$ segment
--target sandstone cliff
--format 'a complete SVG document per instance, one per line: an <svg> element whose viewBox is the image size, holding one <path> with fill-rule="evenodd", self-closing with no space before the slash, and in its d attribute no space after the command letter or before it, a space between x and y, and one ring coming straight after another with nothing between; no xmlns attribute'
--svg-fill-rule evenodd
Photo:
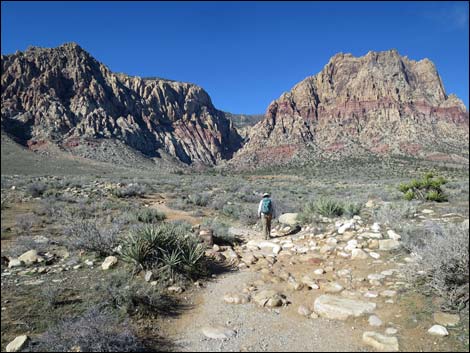
<svg viewBox="0 0 470 353"><path fill-rule="evenodd" d="M440 77L433 63L429 60L414 61L402 56L395 50L381 52L370 52L362 57L355 57L350 54L338 54L331 58L327 65L316 75L307 78L269 105L263 120L253 127L248 142L235 156L233 164L280 164L292 160L295 156L312 157L317 154L340 155L374 154L383 155L410 155L429 159L457 155L468 157L469 133L469 115L463 103L455 96L446 94Z"/></svg>
<svg viewBox="0 0 470 353"><path fill-rule="evenodd" d="M99 141L105 139L117 139L150 157L159 157L162 153L172 156L185 163L214 164L223 159L229 159L235 151L241 147L241 138L223 113L214 107L208 94L201 88L193 84L159 79L146 79L113 73L76 44L68 43L57 48L49 49L32 47L25 51L1 57L2 74L1 79L2 108L1 113L2 130L13 136L20 142L33 148L38 144L51 143L57 144L69 150L84 144L84 138Z"/></svg>

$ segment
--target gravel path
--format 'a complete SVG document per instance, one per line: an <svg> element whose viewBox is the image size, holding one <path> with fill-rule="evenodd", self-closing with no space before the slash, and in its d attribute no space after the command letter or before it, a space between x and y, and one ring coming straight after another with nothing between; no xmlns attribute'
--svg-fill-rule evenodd
<svg viewBox="0 0 470 353"><path fill-rule="evenodd" d="M219 277L208 285L196 301L197 304L194 309L177 318L168 320L163 326L164 333L175 345L175 350L200 352L205 351L364 351L364 346L357 341L356 335L351 335L351 326L341 322L330 321L323 319L307 319L298 315L279 315L286 307L272 310L257 307L254 303L240 305L228 304L223 301L224 294L228 292L241 292L245 283L258 279L258 274L250 271L227 274ZM226 340L218 340L206 338L201 331L201 327L208 326L221 325L236 331L236 336Z"/></svg>

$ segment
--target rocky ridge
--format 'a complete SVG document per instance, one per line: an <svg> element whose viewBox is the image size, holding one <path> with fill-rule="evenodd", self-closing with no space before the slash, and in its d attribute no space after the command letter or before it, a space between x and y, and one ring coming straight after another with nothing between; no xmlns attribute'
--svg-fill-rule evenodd
<svg viewBox="0 0 470 353"><path fill-rule="evenodd" d="M31 47L26 51L1 56L2 74L2 108L1 113L2 129L19 141L33 149L52 142L72 152L76 147L86 145L91 147L107 139L116 139L150 157L161 157L163 153L187 164L197 163L214 164L223 159L229 159L241 145L241 138L223 112L214 107L208 94L201 88L193 84L160 79L145 79L112 72L75 43L70 43L51 49Z"/></svg>
<svg viewBox="0 0 470 353"><path fill-rule="evenodd" d="M303 159L323 154L332 155L358 155L362 154L415 156L434 160L453 159L468 163L469 125L469 115L462 101L454 95L447 95L435 65L428 59L416 61L400 56L396 49L382 52L370 52L361 57L341 53L333 56L325 67L316 75L308 77L269 105L263 120L252 128L248 143L235 155L234 162L240 164L278 164L290 161L297 156Z"/></svg>

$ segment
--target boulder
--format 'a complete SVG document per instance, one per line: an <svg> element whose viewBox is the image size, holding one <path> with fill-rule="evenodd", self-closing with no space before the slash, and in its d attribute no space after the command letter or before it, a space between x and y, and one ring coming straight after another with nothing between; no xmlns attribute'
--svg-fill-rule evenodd
<svg viewBox="0 0 470 353"><path fill-rule="evenodd" d="M328 319L345 320L350 316L357 317L373 312L377 305L374 303L356 300L330 295L321 295L314 301L314 311L321 316Z"/></svg>
<svg viewBox="0 0 470 353"><path fill-rule="evenodd" d="M279 222L282 224L288 225L292 225L293 226L298 224L297 218L298 214L298 213L284 213L286 214L282 214L279 218Z"/></svg>
<svg viewBox="0 0 470 353"><path fill-rule="evenodd" d="M365 344L372 347L378 351L387 352L394 352L399 351L398 341L396 337L385 336L376 332L367 331L363 333L362 339Z"/></svg>

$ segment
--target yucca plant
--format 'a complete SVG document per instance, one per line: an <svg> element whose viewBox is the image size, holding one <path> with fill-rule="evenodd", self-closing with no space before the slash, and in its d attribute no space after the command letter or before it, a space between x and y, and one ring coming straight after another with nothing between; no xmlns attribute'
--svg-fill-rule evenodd
<svg viewBox="0 0 470 353"><path fill-rule="evenodd" d="M156 225L147 225L139 228L131 232L121 243L121 254L124 260L133 263L137 269L155 269L169 275L171 278L175 278L177 274L188 277L192 277L196 274L203 272L205 265L204 257L205 249L194 236L190 234L188 229L185 225L168 223L163 223Z"/></svg>
<svg viewBox="0 0 470 353"><path fill-rule="evenodd" d="M321 198L316 202L314 207L315 207L316 212L323 216L328 217L337 217L341 216L344 212L344 208L342 204L336 200L328 199Z"/></svg>

